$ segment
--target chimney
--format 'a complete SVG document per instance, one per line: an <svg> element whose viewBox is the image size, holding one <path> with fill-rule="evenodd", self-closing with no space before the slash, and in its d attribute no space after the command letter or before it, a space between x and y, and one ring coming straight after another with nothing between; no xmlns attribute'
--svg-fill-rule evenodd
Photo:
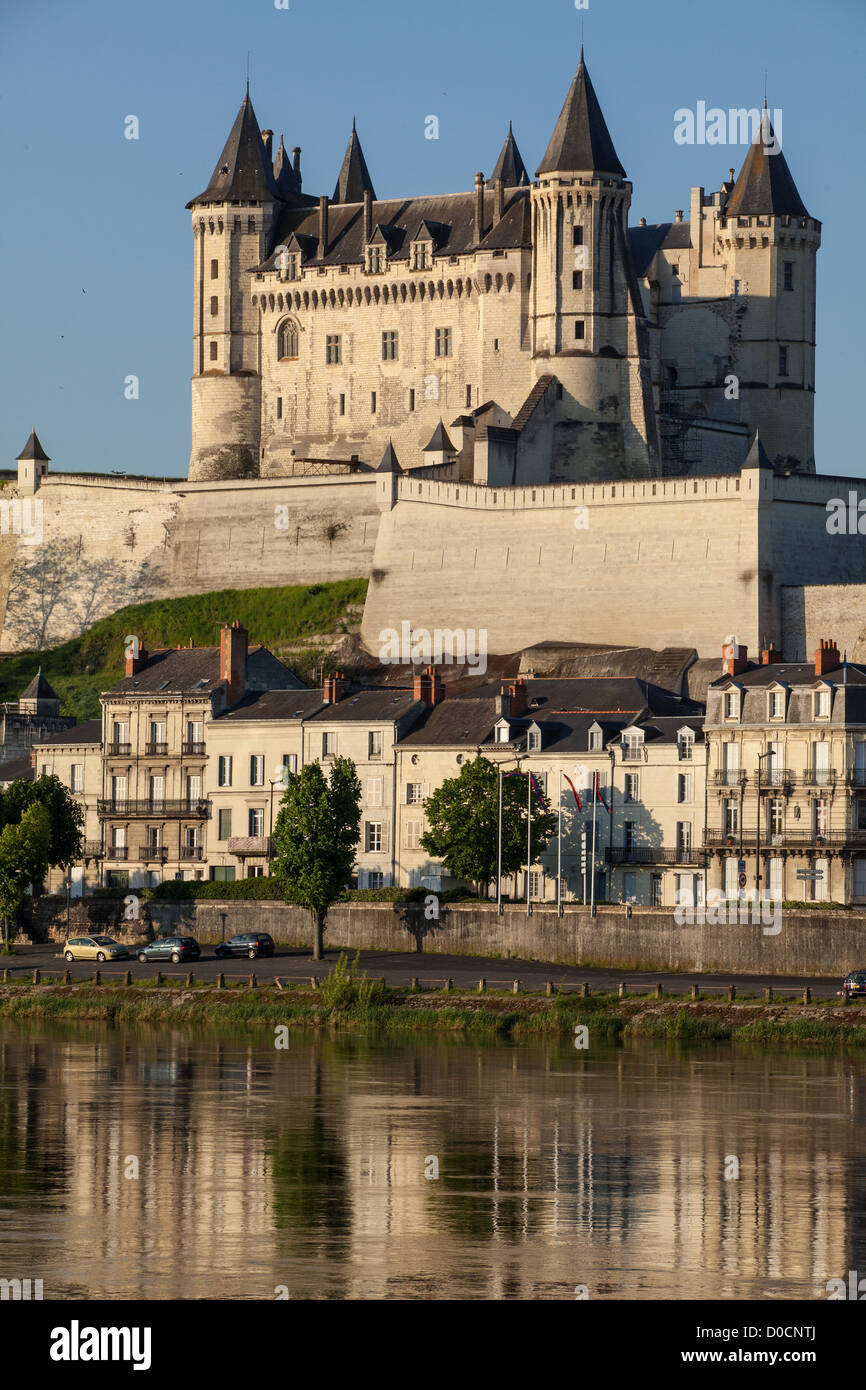
<svg viewBox="0 0 866 1390"><path fill-rule="evenodd" d="M639 220L639 226L644 227L647 225L645 217L641 217Z"/></svg>
<svg viewBox="0 0 866 1390"><path fill-rule="evenodd" d="M498 224L502 219L504 211L504 184L502 178L497 178L494 182L493 186L494 190L494 225Z"/></svg>
<svg viewBox="0 0 866 1390"><path fill-rule="evenodd" d="M301 177L301 169L300 165L301 147L295 146L292 151L293 161L293 171L300 191L302 182Z"/></svg>
<svg viewBox="0 0 866 1390"><path fill-rule="evenodd" d="M771 641L766 649L761 652L761 660L763 665L780 663L784 661L783 653L777 649Z"/></svg>
<svg viewBox="0 0 866 1390"><path fill-rule="evenodd" d="M435 666L430 665L422 671L413 673L413 698L417 701L421 701L432 708L443 700L446 692Z"/></svg>
<svg viewBox="0 0 866 1390"><path fill-rule="evenodd" d="M329 200L327 195L322 195L319 200L319 258L323 258L326 255L328 247L328 218Z"/></svg>
<svg viewBox="0 0 866 1390"><path fill-rule="evenodd" d="M338 672L324 677L323 690L323 703L328 704L335 704L341 700L347 692L348 686L344 673Z"/></svg>
<svg viewBox="0 0 866 1390"><path fill-rule="evenodd" d="M138 655L134 655L128 654L126 658L125 673L127 677L134 675L145 666L149 659L149 655L140 640L136 638L136 643Z"/></svg>
<svg viewBox="0 0 866 1390"><path fill-rule="evenodd" d="M365 248L369 243L372 236L372 215L373 197L371 188L365 188L363 195L363 241Z"/></svg>
<svg viewBox="0 0 866 1390"><path fill-rule="evenodd" d="M495 709L497 716L506 718L510 717L511 711L511 698L506 687L503 683L500 688L500 692L495 701Z"/></svg>
<svg viewBox="0 0 866 1390"><path fill-rule="evenodd" d="M675 210L675 221L678 223L682 223L683 219L683 210Z"/></svg>
<svg viewBox="0 0 866 1390"><path fill-rule="evenodd" d="M734 637L730 637L723 646L722 656L723 662L723 673L732 677L740 674L746 670L748 663L748 654L746 646L741 646Z"/></svg>
<svg viewBox="0 0 866 1390"><path fill-rule="evenodd" d="M524 679L522 677L508 685L508 695L510 699L510 716L516 718L522 717L526 713L528 706L528 694Z"/></svg>
<svg viewBox="0 0 866 1390"><path fill-rule="evenodd" d="M482 240L483 232L484 202L484 177L482 172L475 172L475 204L474 227L474 239L477 244Z"/></svg>
<svg viewBox="0 0 866 1390"><path fill-rule="evenodd" d="M273 131L267 129L261 130L261 136L263 141L266 154L269 163L272 163L272 147Z"/></svg>
<svg viewBox="0 0 866 1390"><path fill-rule="evenodd" d="M222 627L220 637L220 679L227 681L226 703L229 707L238 702L243 696L246 690L246 675L248 644L248 632L236 621Z"/></svg>
<svg viewBox="0 0 866 1390"><path fill-rule="evenodd" d="M822 676L840 665L840 656L838 648L834 642L828 639L819 639L819 647L815 653L815 676Z"/></svg>

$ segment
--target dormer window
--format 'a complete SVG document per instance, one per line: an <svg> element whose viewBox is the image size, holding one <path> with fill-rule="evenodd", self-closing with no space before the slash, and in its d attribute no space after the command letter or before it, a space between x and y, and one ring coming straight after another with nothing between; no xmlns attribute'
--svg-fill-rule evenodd
<svg viewBox="0 0 866 1390"><path fill-rule="evenodd" d="M815 719L829 719L831 706L831 692L826 687L815 691L814 702L814 715Z"/></svg>
<svg viewBox="0 0 866 1390"><path fill-rule="evenodd" d="M498 721L495 727L495 742L501 744L506 744L510 742L511 736L510 725L507 719L503 719Z"/></svg>
<svg viewBox="0 0 866 1390"><path fill-rule="evenodd" d="M785 691L777 689L770 691L768 698L768 716L770 720L784 720L785 716Z"/></svg>
<svg viewBox="0 0 866 1390"><path fill-rule="evenodd" d="M367 262L366 269L368 273L373 274L383 273L387 268L386 263L385 248L380 245L367 247Z"/></svg>
<svg viewBox="0 0 866 1390"><path fill-rule="evenodd" d="M432 255L432 241L417 241L412 244L411 251L411 270L427 270L432 269L433 260Z"/></svg>
<svg viewBox="0 0 866 1390"><path fill-rule="evenodd" d="M678 732L678 759L681 761L691 761L693 756L694 743L695 739L694 731L685 727Z"/></svg>
<svg viewBox="0 0 866 1390"><path fill-rule="evenodd" d="M739 718L740 704L740 692L735 689L725 691L723 704L724 714L725 720L734 720Z"/></svg>
<svg viewBox="0 0 866 1390"><path fill-rule="evenodd" d="M622 737L622 749L623 761L638 761L642 758L643 740L643 734L641 730L630 729L623 732Z"/></svg>
<svg viewBox="0 0 866 1390"><path fill-rule="evenodd" d="M603 744L603 733L600 725L595 724L588 730L588 741L587 745L588 751L601 751Z"/></svg>
<svg viewBox="0 0 866 1390"><path fill-rule="evenodd" d="M542 737L540 728L536 723L529 727L527 734L527 752L537 752L541 750L542 744Z"/></svg>

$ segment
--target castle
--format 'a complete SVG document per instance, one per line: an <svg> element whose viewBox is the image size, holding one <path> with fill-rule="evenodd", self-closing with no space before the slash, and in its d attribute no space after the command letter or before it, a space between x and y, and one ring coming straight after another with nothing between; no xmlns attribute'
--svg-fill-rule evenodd
<svg viewBox="0 0 866 1390"><path fill-rule="evenodd" d="M64 602L52 606L46 640L59 641L126 603L147 598L370 576L361 637L376 654L384 629L451 627L485 633L489 652L508 653L542 641L693 649L707 657L733 632L754 652L771 644L802 660L829 631L851 658L866 658L866 557L859 535L827 527L856 482L816 471L813 434L816 257L822 229L802 202L765 108L738 174L732 169L716 193L692 189L688 216L656 227L628 227L631 189L582 58L533 181L511 130L488 179L479 172L469 193L378 201L357 131L353 128L332 199L304 193L300 154L258 127L248 91L209 184L189 205L194 233L194 354L191 455L187 480L61 473L30 440L19 460L18 484L0 498L0 651L33 647L44 607L27 599L62 574ZM14 534L19 498L38 511L39 545Z"/></svg>
<svg viewBox="0 0 866 1390"><path fill-rule="evenodd" d="M195 239L191 481L291 475L305 458L376 466L390 441L403 468L449 464L455 480L498 486L720 473L739 469L757 432L775 468L808 473L815 470L813 432L816 256L822 228L802 202L765 110L742 167L713 193L691 189L689 221L628 228L632 187L621 164L581 53L581 61L532 182L511 129L489 178L477 172L471 192L379 200L354 126L332 198L303 193L299 147L290 163L282 139L274 159L271 130L260 132L248 90L207 188L189 203Z"/></svg>

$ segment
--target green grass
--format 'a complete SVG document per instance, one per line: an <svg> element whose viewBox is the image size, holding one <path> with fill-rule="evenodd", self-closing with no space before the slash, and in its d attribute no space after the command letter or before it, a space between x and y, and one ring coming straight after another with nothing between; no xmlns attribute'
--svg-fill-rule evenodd
<svg viewBox="0 0 866 1390"><path fill-rule="evenodd" d="M174 599L163 599L126 607L94 624L84 635L39 653L20 654L0 662L0 701L15 700L40 666L60 698L63 711L81 720L99 717L99 694L117 682L123 675L125 639L130 633L141 637L146 648L187 646L191 638L196 645L218 645L220 626L236 619L249 631L251 644L260 643L276 651L319 635L344 630L352 621L349 609L364 602L368 581L359 579L320 584L244 590L229 589ZM312 676L318 656L315 652L290 663L302 678Z"/></svg>

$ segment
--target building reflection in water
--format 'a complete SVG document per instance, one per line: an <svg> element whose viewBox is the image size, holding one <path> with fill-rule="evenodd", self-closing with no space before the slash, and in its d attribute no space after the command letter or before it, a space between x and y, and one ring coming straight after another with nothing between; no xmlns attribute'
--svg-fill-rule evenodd
<svg viewBox="0 0 866 1390"><path fill-rule="evenodd" d="M0 1031L0 1248L12 1274L44 1278L46 1297L269 1298L284 1284L292 1297L573 1297L576 1285L587 1285L591 1297L662 1298L823 1297L827 1280L866 1269L863 1220L865 1063L851 1057L691 1048L645 1043L580 1052L568 1047L479 1046L443 1040L388 1043L355 1036L292 1036L288 1051L276 1051L268 1039L99 1027Z"/></svg>

